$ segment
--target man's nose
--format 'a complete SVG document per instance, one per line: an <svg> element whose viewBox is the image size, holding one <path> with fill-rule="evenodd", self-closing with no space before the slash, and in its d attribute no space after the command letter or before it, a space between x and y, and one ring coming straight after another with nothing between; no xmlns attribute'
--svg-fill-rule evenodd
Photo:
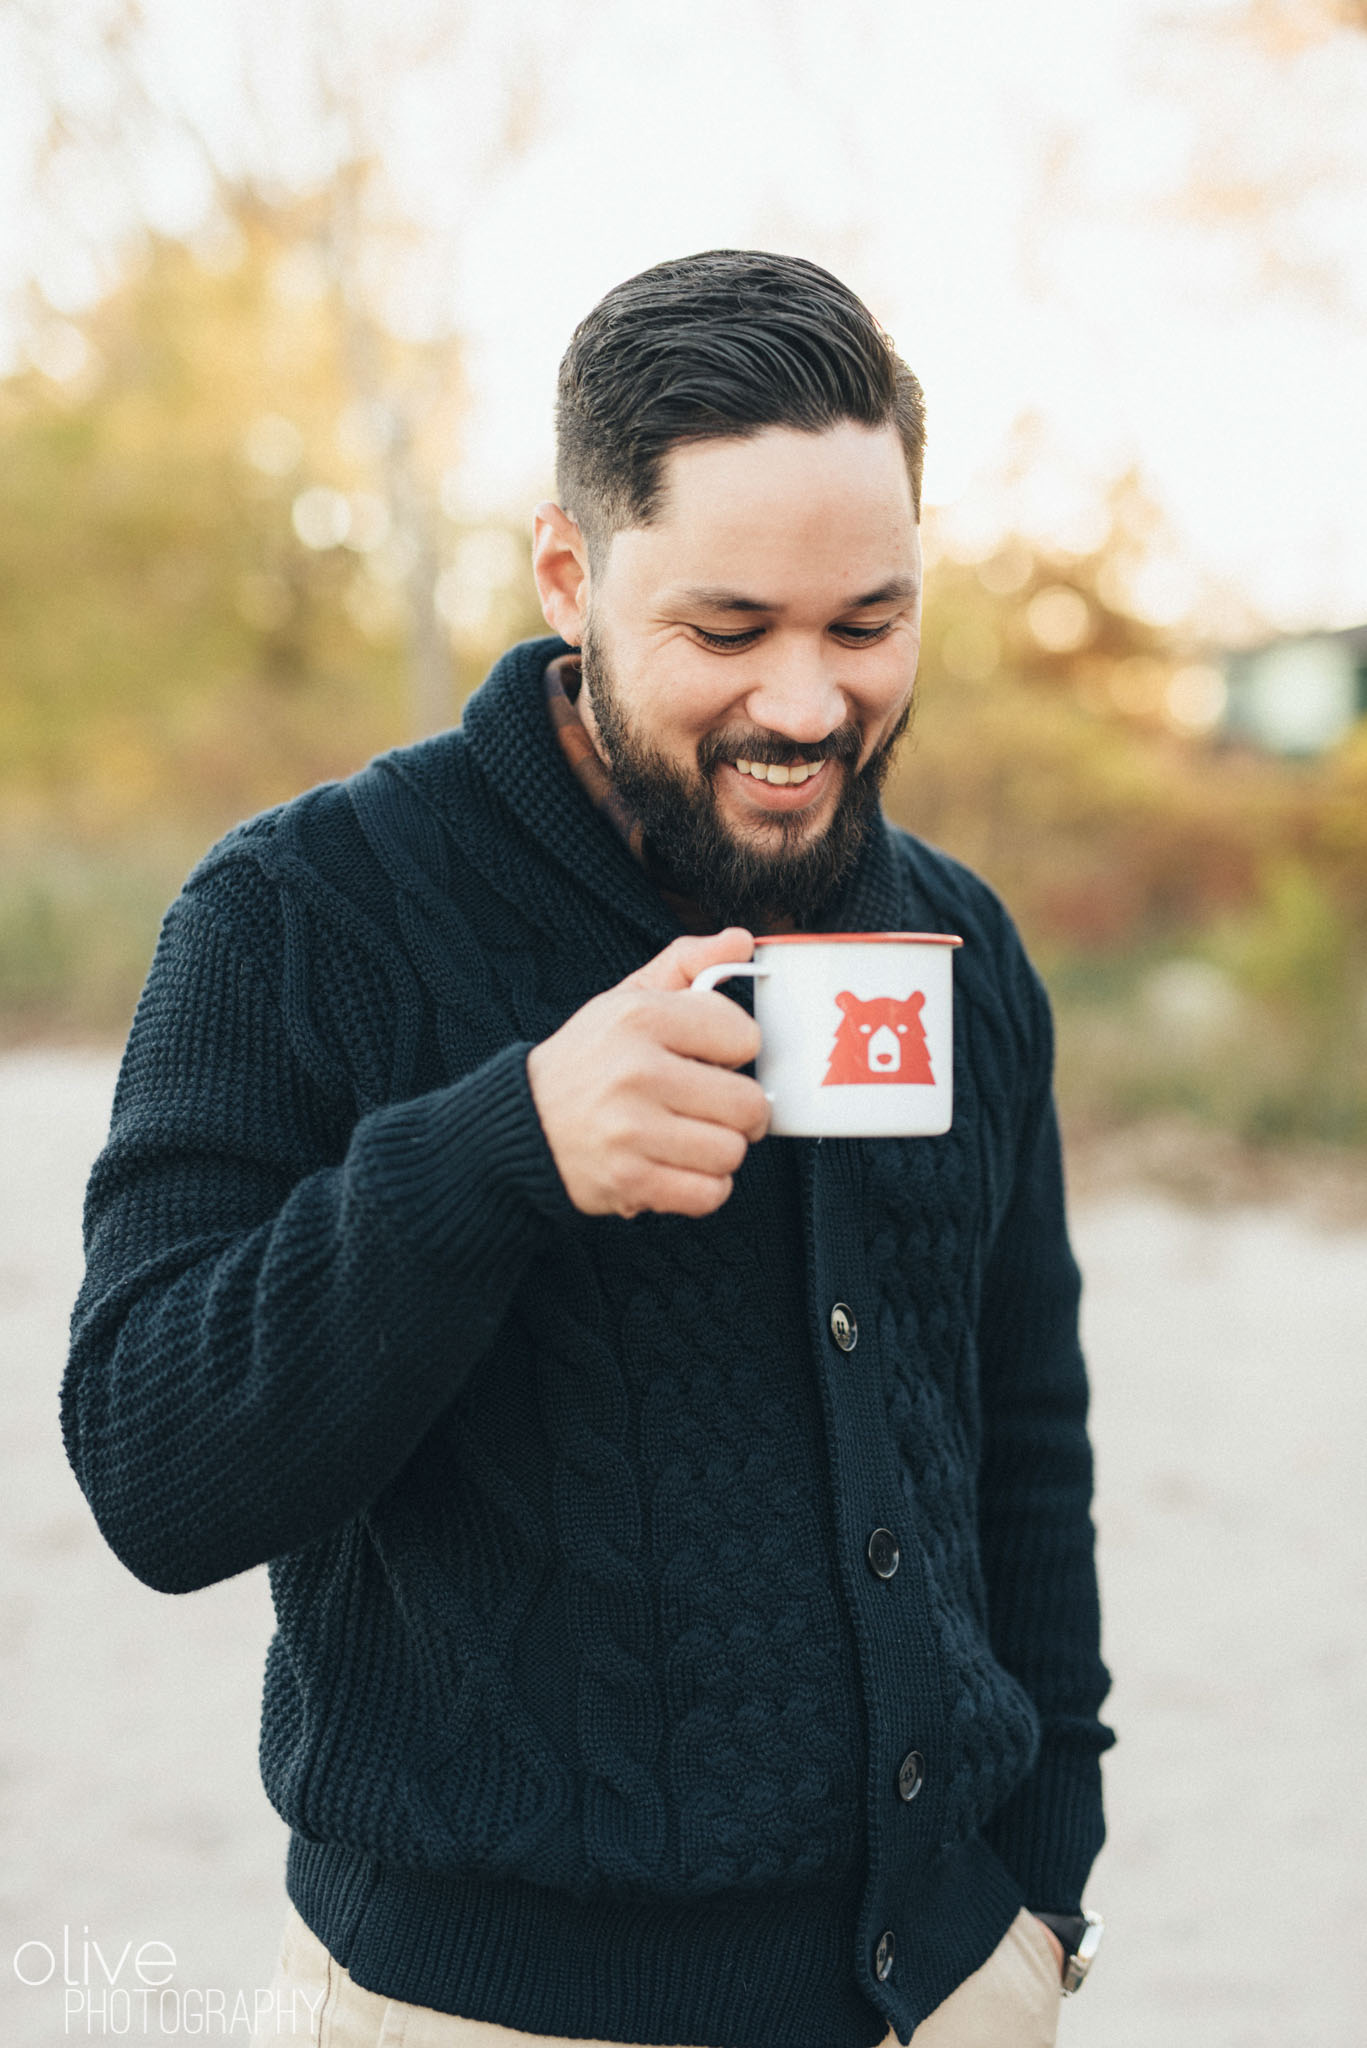
<svg viewBox="0 0 1367 2048"><path fill-rule="evenodd" d="M776 656L772 668L751 690L745 700L746 715L759 727L786 737L797 746L820 744L847 721L847 701L824 657Z"/></svg>

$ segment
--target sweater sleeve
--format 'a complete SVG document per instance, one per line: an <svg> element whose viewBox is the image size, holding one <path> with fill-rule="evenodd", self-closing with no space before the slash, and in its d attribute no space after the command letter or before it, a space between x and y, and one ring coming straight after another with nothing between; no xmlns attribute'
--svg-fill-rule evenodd
<svg viewBox="0 0 1367 2048"><path fill-rule="evenodd" d="M73 1314L70 1355L60 1394L65 1450L106 1541L140 1581L167 1593L198 1589L310 1542L363 1510L395 1475L494 1344L520 1278L557 1218L572 1212L529 1094L525 1044L511 1044L452 1085L351 1118L300 1062L261 969L212 910L184 894L169 912L120 1071L109 1140L92 1173L85 1206L86 1276Z"/></svg>
<svg viewBox="0 0 1367 2048"><path fill-rule="evenodd" d="M1099 1757L1115 1738L1097 1717L1110 1683L1100 1655L1100 1617L1091 1514L1092 1458L1087 1428L1088 1388L1077 1328L1081 1280L1067 1237L1060 1142L1052 1092L1053 1037L1047 995L1020 953L1032 1029L1034 1078L1020 1126L1015 1181L986 1271L980 1329L984 1434L980 1484L980 1535L994 1653L1032 1699L1042 1726L1036 1765L991 1821L986 1835L1035 1908L1074 1913L1104 1835Z"/></svg>

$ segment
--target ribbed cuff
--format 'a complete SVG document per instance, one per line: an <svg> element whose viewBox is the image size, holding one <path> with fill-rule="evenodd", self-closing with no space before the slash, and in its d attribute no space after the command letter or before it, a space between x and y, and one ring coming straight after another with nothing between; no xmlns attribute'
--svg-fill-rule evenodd
<svg viewBox="0 0 1367 2048"><path fill-rule="evenodd" d="M365 1197L379 1208L395 1233L420 1254L443 1260L460 1250L467 1258L472 1242L499 1239L508 1228L574 1214L536 1110L526 1070L530 1042L513 1042L472 1073L445 1088L375 1112L356 1127L349 1163Z"/></svg>
<svg viewBox="0 0 1367 2048"><path fill-rule="evenodd" d="M1099 1749L1110 1745L1110 1731L1100 1729L1100 1739L1047 1739L1036 1766L984 1829L984 1837L1019 1884L1032 1909L1062 1913L1078 1913L1087 1879L1105 1836Z"/></svg>

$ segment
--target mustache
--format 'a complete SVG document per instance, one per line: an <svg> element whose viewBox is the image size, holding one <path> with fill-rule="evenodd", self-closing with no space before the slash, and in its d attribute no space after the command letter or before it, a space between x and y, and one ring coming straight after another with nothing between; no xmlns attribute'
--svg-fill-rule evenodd
<svg viewBox="0 0 1367 2048"><path fill-rule="evenodd" d="M835 760L851 768L857 763L862 745L861 733L853 723L846 723L819 742L797 746L790 738L772 732L727 730L707 736L698 746L698 765L703 774L710 774L716 767L743 759L765 765L784 765L798 756L806 761Z"/></svg>

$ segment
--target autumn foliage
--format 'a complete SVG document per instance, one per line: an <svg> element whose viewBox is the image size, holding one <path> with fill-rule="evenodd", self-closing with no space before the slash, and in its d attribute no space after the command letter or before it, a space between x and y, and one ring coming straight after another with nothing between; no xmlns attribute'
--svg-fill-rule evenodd
<svg viewBox="0 0 1367 2048"><path fill-rule="evenodd" d="M119 1033L128 1019L163 906L190 860L234 819L356 765L412 730L406 666L416 575L384 422L356 369L354 343L305 198L280 207L245 192L214 245L145 239L106 298L77 322L34 307L34 364L0 383L0 1019L5 1035ZM1140 544L1133 487L1120 485L1106 534L1088 556L1047 556L1013 540L979 563L955 557L927 521L928 598L916 720L887 790L892 815L975 866L1005 895L1052 984L1060 1017L1063 1092L1081 1114L1109 1119L1176 1102L1256 1134L1367 1138L1367 732L1314 763L1286 763L1222 742L1202 708L1218 680L1209 647L1147 623L1125 599L1124 564ZM464 402L457 362L420 364L430 391L405 474L432 514L434 601L449 655L451 717L501 645L541 627L522 534L468 527L451 486ZM380 374L414 376L414 351L389 342Z"/></svg>

